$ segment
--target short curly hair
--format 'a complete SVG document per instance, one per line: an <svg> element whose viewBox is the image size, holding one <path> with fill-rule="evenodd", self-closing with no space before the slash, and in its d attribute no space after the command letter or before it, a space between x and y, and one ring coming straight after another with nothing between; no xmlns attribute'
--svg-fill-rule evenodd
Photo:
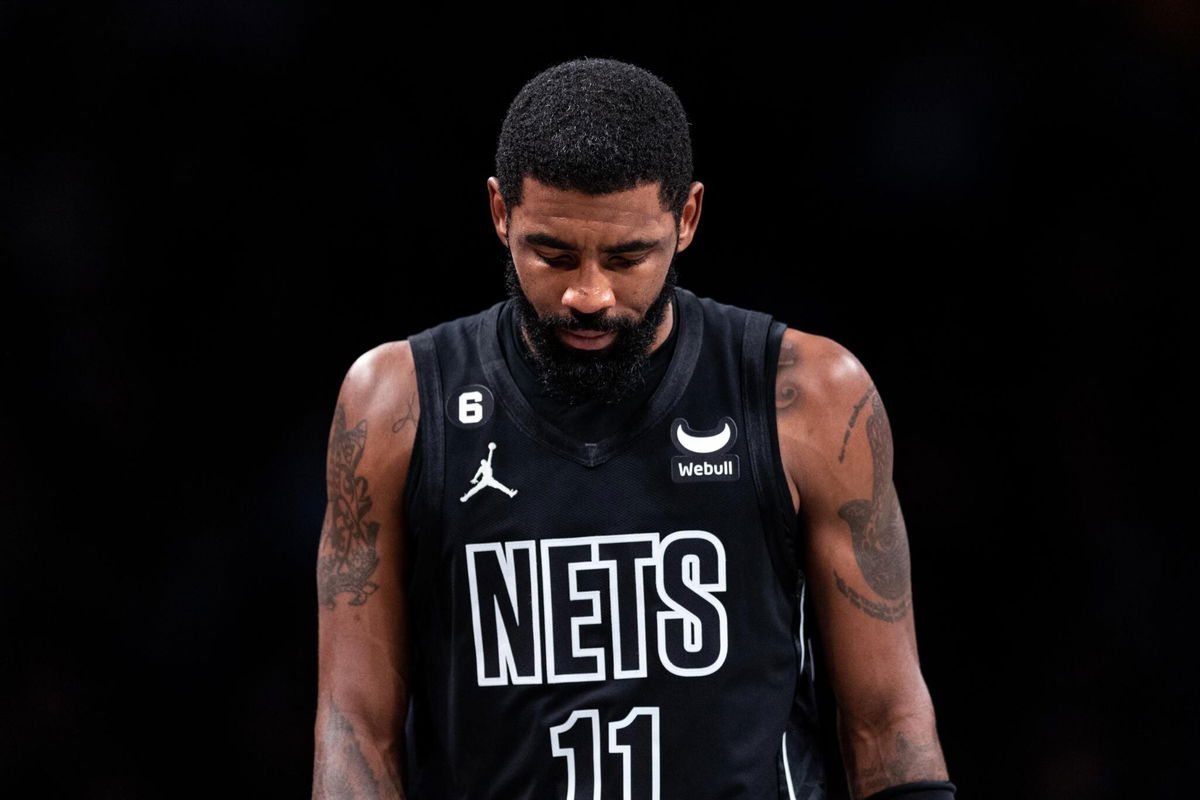
<svg viewBox="0 0 1200 800"><path fill-rule="evenodd" d="M639 67L615 60L585 58L551 66L526 83L509 107L499 135L496 156L496 174L507 209L520 205L523 178L529 177L552 187L595 195L628 190L647 183L659 183L662 206L673 213L678 223L687 198L693 172L692 153L687 117L676 93L658 77Z"/></svg>

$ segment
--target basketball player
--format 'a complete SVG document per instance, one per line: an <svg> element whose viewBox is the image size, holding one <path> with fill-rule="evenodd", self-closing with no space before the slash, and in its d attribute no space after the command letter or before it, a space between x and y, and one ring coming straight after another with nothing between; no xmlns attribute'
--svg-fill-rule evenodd
<svg viewBox="0 0 1200 800"><path fill-rule="evenodd" d="M508 301L366 353L349 370L339 396L329 443L328 504L318 556L320 651L314 798L599 799L822 798L826 787L812 692L813 669L829 669L849 786L855 799L947 800L953 797L915 647L907 539L892 480L892 443L886 413L872 381L855 357L831 340L785 327L766 315L702 299L675 285L674 255L689 247L700 219L704 187L693 180L687 120L674 91L641 68L608 60L583 60L552 67L524 86L505 117L489 189L494 228L507 253ZM813 629L819 629L823 664L814 664Z"/></svg>

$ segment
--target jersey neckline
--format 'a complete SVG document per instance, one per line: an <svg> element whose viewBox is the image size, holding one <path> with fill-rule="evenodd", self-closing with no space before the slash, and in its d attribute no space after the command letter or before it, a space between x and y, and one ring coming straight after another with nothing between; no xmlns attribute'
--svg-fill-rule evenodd
<svg viewBox="0 0 1200 800"><path fill-rule="evenodd" d="M501 312L510 301L496 304L486 312L478 331L478 350L485 375L512 416L514 422L524 433L559 455L588 467L599 466L660 421L681 398L697 363L703 332L703 314L697 297L688 290L675 286L673 300L678 309L675 352L658 386L644 404L616 434L595 443L583 442L567 434L551 421L538 415L519 388L510 372L499 341Z"/></svg>

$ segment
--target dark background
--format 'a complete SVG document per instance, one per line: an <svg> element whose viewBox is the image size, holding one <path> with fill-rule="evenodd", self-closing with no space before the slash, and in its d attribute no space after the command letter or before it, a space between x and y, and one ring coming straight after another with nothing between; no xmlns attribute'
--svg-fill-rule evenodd
<svg viewBox="0 0 1200 800"><path fill-rule="evenodd" d="M1020 12L911 3L802 16L800 24L680 8L661 20L600 7L581 19L496 8L484 36L462 33L465 9L438 21L319 2L146 2L100 7L0 2L0 257L4 289L2 486L6 600L0 604L0 777L46 797L308 797L315 698L315 548L324 504L323 454L337 388L348 365L367 348L484 307L502 296L501 255L484 204L497 130L508 101L538 69L578 55L622 57L653 70L677 89L693 122L697 176L708 188L697 243L680 259L682 285L841 341L865 362L887 403L896 441L896 477L912 541L920 647L952 776L970 798L1188 797L1197 735L1191 545L1195 497L1188 474L1192 356L1182 339L1196 313L1183 278L1194 265L1195 180L1185 169L1198 135L1198 12L1181 1L1073 3Z"/></svg>

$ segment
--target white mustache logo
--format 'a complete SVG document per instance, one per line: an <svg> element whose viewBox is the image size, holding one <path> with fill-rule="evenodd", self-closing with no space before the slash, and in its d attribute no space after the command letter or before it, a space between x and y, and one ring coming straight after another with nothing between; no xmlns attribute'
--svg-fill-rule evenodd
<svg viewBox="0 0 1200 800"><path fill-rule="evenodd" d="M709 432L696 432L682 419L677 419L672 423L671 434L673 442L680 451L698 454L720 453L729 449L736 442L736 426L731 418L725 417L718 424L717 428Z"/></svg>

